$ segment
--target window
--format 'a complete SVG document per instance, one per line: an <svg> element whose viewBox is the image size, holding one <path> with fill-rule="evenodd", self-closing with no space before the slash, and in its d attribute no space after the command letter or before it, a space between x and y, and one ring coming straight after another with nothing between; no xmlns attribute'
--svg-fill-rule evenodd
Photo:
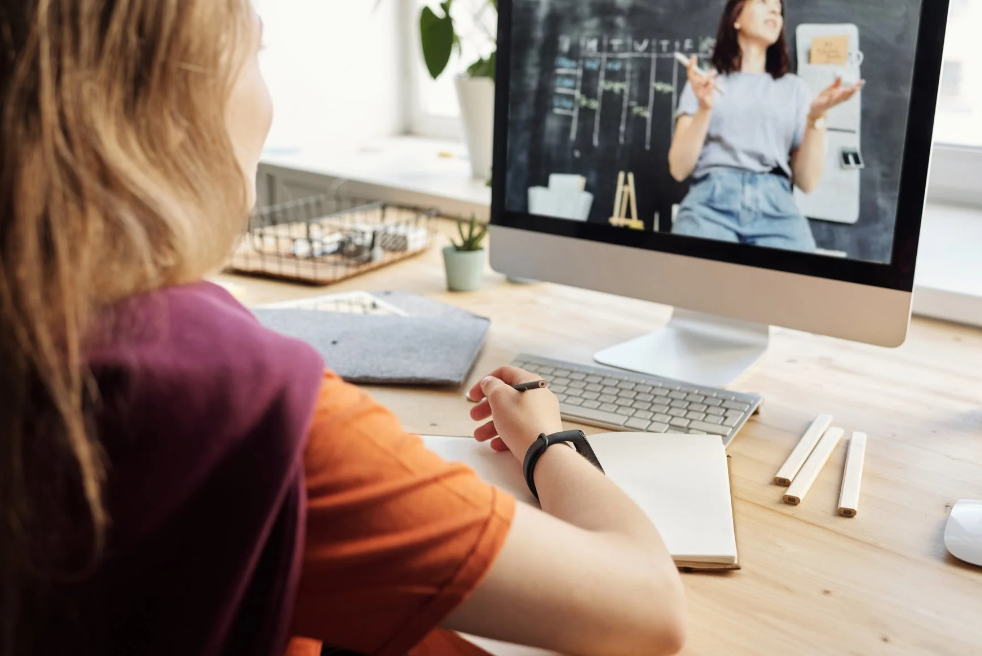
<svg viewBox="0 0 982 656"><path fill-rule="evenodd" d="M957 100L963 97L962 76L963 61L958 60L944 60L943 65L940 92L940 96L945 100L953 99Z"/></svg>
<svg viewBox="0 0 982 656"><path fill-rule="evenodd" d="M943 69L935 123L935 151L930 193L934 200L982 205L982 102L982 39L978 38L978 26L982 24L982 0L950 0ZM406 0L402 5L406 14L403 21L409 26L406 41L411 71L410 94L410 131L416 134L442 138L462 138L457 100L453 78L476 58L487 54L492 46L489 36L496 28L496 13L487 7L487 0L454 0L452 14L463 37L463 56L456 54L444 74L436 82L430 78L422 61L419 39L419 12L426 5L438 9L439 0Z"/></svg>
<svg viewBox="0 0 982 656"><path fill-rule="evenodd" d="M471 63L490 54L494 48L494 38L497 22L497 15L488 0L454 0L450 11L461 41L445 71L437 80L433 80L426 69L421 52L419 29L419 13L427 5L440 16L439 0L410 0L407 4L412 8L406 22L411 26L409 38L409 52L413 66L412 75L414 83L412 129L414 133L436 137L460 137L459 110L454 81L455 77L464 72Z"/></svg>
<svg viewBox="0 0 982 656"><path fill-rule="evenodd" d="M982 24L982 0L953 0L950 5L940 92L936 119L935 138L938 143L960 146L982 147L982 41L978 37L978 26Z"/></svg>

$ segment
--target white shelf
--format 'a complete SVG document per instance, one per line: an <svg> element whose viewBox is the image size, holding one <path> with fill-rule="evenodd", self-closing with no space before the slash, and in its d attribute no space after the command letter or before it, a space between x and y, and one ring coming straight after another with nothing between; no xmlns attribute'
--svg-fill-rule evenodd
<svg viewBox="0 0 982 656"><path fill-rule="evenodd" d="M466 147L463 143L411 137L392 137L356 148L342 149L313 145L297 149L265 151L261 163L269 172L277 169L340 180L348 180L366 192L385 200L397 198L403 202L437 206L444 214L467 217L474 213L482 220L488 220L492 192L485 181L472 178Z"/></svg>

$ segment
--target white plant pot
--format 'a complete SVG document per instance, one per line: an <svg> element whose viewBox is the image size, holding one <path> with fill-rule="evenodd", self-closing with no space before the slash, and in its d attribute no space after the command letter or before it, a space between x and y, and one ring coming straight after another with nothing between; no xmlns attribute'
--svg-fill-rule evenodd
<svg viewBox="0 0 982 656"><path fill-rule="evenodd" d="M493 145L495 87L493 79L481 77L475 78L465 76L458 76L455 82L469 156L474 178L488 180L491 176Z"/></svg>

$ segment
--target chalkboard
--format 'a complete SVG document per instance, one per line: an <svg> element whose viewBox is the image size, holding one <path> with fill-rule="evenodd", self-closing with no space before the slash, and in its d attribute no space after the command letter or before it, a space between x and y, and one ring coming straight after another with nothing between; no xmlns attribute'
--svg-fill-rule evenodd
<svg viewBox="0 0 982 656"><path fill-rule="evenodd" d="M512 4L506 209L525 213L529 186L547 185L550 173L577 173L587 178L587 189L596 196L589 221L605 224L613 214L618 171L633 171L637 182L638 213L647 230L671 231L672 207L685 197L689 184L675 182L669 174L667 158L674 128L674 109L686 80L686 71L674 58L675 51L696 55L702 65L707 65L725 0L514 0ZM792 0L786 3L786 33L793 72L796 68L794 30L801 23L851 23L857 25L865 58L861 143L866 164L861 181L861 219L854 226L812 220L812 229L820 248L843 251L853 258L889 263L892 246L904 140L921 0Z"/></svg>

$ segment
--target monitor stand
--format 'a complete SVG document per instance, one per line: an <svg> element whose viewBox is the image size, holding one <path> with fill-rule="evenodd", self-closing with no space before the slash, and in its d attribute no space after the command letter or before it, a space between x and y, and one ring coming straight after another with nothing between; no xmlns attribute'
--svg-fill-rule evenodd
<svg viewBox="0 0 982 656"><path fill-rule="evenodd" d="M677 309L667 326L660 330L598 352L593 356L597 362L617 368L675 379L697 385L716 387L727 387L761 358L768 346L770 327L765 325L728 319L713 315Z"/></svg>

